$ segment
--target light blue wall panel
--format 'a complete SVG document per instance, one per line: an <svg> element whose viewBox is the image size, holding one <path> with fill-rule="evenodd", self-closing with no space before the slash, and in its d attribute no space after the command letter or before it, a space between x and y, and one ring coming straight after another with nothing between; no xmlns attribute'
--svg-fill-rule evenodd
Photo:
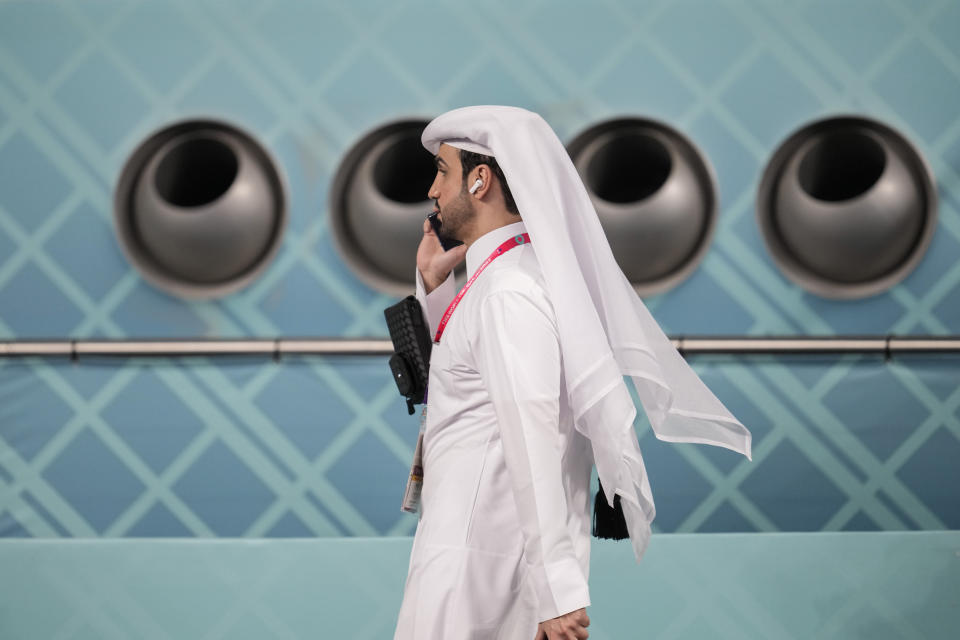
<svg viewBox="0 0 960 640"><path fill-rule="evenodd" d="M323 636L367 640L391 637L400 605L410 539L354 539L325 541L0 541L0 564L13 579L0 581L0 637L22 640L99 640L207 638L299 640ZM642 564L636 565L628 543L594 543L592 552L590 640L776 638L780 640L928 640L952 638L960 621L960 535L954 532L915 533L728 535L656 535Z"/></svg>
<svg viewBox="0 0 960 640"><path fill-rule="evenodd" d="M0 535L7 536L359 536L411 534L417 519L398 510L417 428L417 418L408 416L382 358L337 360L306 359L280 363L142 363L125 366L13 361L0 370ZM725 450L658 442L643 420L636 424L659 508L655 528L660 531L752 531L889 530L960 528L960 443L957 438L960 403L959 359L894 361L849 358L823 361L705 358L695 363L707 384L754 433L754 462Z"/></svg>
<svg viewBox="0 0 960 640"><path fill-rule="evenodd" d="M0 3L0 337L384 336L381 310L393 301L363 285L336 256L327 222L328 188L341 156L364 132L396 117L433 115L469 103L510 103L538 110L566 141L600 119L627 114L661 118L690 136L708 155L718 174L721 210L717 233L705 260L688 281L647 303L667 331L677 334L960 333L960 3L942 0L795 0L530 1L491 4L486 11L459 2L116 1ZM68 363L0 361L0 536L252 536L404 534L414 525L394 508L415 433L380 358L262 363ZM664 531L929 529L960 526L960 378L957 360L882 362L858 358L812 361L749 358L739 361L697 360L708 382L756 434L756 457L752 465L718 451L661 445L639 424ZM752 210L763 164L787 133L816 117L855 112L884 120L904 132L926 156L937 176L941 201L937 234L917 271L887 293L860 301L829 301L804 292L783 278L763 248ZM276 155L290 187L290 226L280 253L262 278L245 290L217 302L185 303L152 289L123 259L112 232L112 191L123 161L146 135L174 120L196 116L223 117L252 132Z"/></svg>

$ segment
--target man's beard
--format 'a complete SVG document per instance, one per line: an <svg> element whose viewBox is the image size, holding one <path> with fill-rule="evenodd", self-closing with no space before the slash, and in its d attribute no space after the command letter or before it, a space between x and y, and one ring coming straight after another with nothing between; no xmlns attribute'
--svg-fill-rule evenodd
<svg viewBox="0 0 960 640"><path fill-rule="evenodd" d="M466 191L462 190L455 200L449 203L441 210L442 222L438 236L443 242L464 242L463 237L468 226L473 220L476 214L473 202Z"/></svg>

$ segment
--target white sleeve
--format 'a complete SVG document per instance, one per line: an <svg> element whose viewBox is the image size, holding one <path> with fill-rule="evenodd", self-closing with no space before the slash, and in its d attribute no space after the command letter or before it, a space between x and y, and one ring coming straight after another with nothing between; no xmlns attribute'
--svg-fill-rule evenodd
<svg viewBox="0 0 960 640"><path fill-rule="evenodd" d="M416 268L416 297L422 308L430 329L430 338L433 339L440 321L448 306L457 294L453 270L444 282L427 295L420 270Z"/></svg>
<svg viewBox="0 0 960 640"><path fill-rule="evenodd" d="M561 390L561 355L556 326L548 302L517 291L500 291L491 295L481 303L479 333L474 348L480 374L490 395L496 413L507 468L524 538L524 554L539 600L538 614L540 622L590 605L588 586L567 528L567 504L562 477L561 464L563 452L559 426L559 401Z"/></svg>

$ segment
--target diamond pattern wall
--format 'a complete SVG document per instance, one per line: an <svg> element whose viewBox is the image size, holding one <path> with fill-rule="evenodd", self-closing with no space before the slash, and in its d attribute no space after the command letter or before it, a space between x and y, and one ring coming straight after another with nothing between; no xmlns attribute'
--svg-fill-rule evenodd
<svg viewBox="0 0 960 640"><path fill-rule="evenodd" d="M487 13L456 2L353 2L95 0L81 4L14 1L0 4L0 338L384 336L381 310L393 300L366 287L346 268L333 249L326 214L329 183L342 155L365 132L393 118L430 115L471 103L513 103L540 111L565 141L599 120L627 113L662 119L688 134L708 155L718 174L721 214L711 251L690 280L647 302L667 332L679 334L960 333L960 9L950 0L770 0L528 1L501 3ZM379 358L311 359L275 363L219 360L69 362L0 359L0 537L406 535L416 523L397 508L416 429ZM659 443L638 423L660 509L659 531L741 531L957 528L960 524L960 362L955 359L697 359L697 370L756 435L753 464L724 451ZM837 113L863 113L899 128L924 152L938 179L941 199L939 229L923 262L907 279L885 294L859 301L831 301L809 295L782 277L764 249L754 221L754 194L764 163L787 133L813 119ZM225 118L253 132L278 159L290 189L290 225L282 249L264 276L243 291L218 301L186 303L150 288L124 260L112 235L112 189L124 160L145 136L176 119L200 116Z"/></svg>

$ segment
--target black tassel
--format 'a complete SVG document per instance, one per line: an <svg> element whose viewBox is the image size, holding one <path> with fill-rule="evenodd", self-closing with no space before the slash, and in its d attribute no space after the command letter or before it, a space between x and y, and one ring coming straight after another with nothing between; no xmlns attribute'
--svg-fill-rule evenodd
<svg viewBox="0 0 960 640"><path fill-rule="evenodd" d="M613 509L609 506L601 484L595 498L593 525L592 533L594 537L605 539L620 540L627 539L629 536L619 494L615 496Z"/></svg>

